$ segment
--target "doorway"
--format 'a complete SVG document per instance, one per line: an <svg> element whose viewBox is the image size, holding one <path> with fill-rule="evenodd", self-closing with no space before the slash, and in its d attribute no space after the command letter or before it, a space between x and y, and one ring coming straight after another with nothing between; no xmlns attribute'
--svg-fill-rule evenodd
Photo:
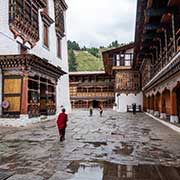
<svg viewBox="0 0 180 180"><path fill-rule="evenodd" d="M99 106L99 102L95 100L93 102L93 108L98 108Z"/></svg>
<svg viewBox="0 0 180 180"><path fill-rule="evenodd" d="M180 88L179 86L176 90L177 100L177 109L179 120L180 122Z"/></svg>
<svg viewBox="0 0 180 180"><path fill-rule="evenodd" d="M40 114L43 115L47 115L47 109L46 105L47 103L46 88L46 84L42 83L40 85Z"/></svg>

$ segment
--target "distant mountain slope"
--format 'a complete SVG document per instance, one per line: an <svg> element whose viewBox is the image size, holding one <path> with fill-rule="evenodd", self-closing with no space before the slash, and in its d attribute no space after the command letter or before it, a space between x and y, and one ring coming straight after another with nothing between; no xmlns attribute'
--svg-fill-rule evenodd
<svg viewBox="0 0 180 180"><path fill-rule="evenodd" d="M82 51L83 50L79 51L74 51L76 59L77 67L77 71L99 71L104 70L104 67L103 62L101 57L98 58L94 56L87 51Z"/></svg>

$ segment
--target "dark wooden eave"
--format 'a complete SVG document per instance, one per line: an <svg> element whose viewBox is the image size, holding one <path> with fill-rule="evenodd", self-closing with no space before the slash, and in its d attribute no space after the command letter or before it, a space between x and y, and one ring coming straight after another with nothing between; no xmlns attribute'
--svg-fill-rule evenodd
<svg viewBox="0 0 180 180"><path fill-rule="evenodd" d="M159 38L163 36L163 34L161 33L146 33L145 35L144 33L143 39L146 40L150 39Z"/></svg>
<svg viewBox="0 0 180 180"><path fill-rule="evenodd" d="M47 1L45 0L35 0L39 7L41 8L45 8L47 5Z"/></svg>
<svg viewBox="0 0 180 180"><path fill-rule="evenodd" d="M42 11L41 12L42 21L48 26L49 26L54 23L54 21L46 12Z"/></svg>
<svg viewBox="0 0 180 180"><path fill-rule="evenodd" d="M23 70L31 71L31 70L41 74L49 76L57 80L58 79L63 75L67 73L61 69L61 67L56 66L48 62L48 60L44 59L32 54L27 54L23 55L0 55L0 68L3 70L8 70L12 69L12 70L16 69Z"/></svg>
<svg viewBox="0 0 180 180"><path fill-rule="evenodd" d="M156 9L154 8L150 8L145 10L145 16L154 17L152 16L158 17L156 16L161 16L165 14L172 13L176 13L177 12L177 8L175 7L165 7L163 8Z"/></svg>
<svg viewBox="0 0 180 180"><path fill-rule="evenodd" d="M67 10L68 9L68 5L66 4L65 0L60 0L61 3L64 10Z"/></svg>
<svg viewBox="0 0 180 180"><path fill-rule="evenodd" d="M102 52L103 53L107 53L111 54L120 52L125 51L129 49L134 48L134 42L127 44L120 47L107 50Z"/></svg>

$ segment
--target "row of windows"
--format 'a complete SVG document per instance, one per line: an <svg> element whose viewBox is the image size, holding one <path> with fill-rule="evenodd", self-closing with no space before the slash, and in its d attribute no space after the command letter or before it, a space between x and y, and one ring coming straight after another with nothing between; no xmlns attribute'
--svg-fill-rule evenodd
<svg viewBox="0 0 180 180"><path fill-rule="evenodd" d="M43 29L43 45L47 48L49 48L49 27L44 24ZM58 58L62 58L62 53L61 44L62 42L60 41L62 41L60 37L57 36L57 56ZM21 45L20 48L20 53L23 54L27 54L27 48L25 46Z"/></svg>
<svg viewBox="0 0 180 180"><path fill-rule="evenodd" d="M45 23L43 26L43 44L45 47L49 48L49 28ZM57 37L56 43L57 41L57 57L62 58L62 51L61 46L62 48L61 42L62 44L62 40L59 36L55 36Z"/></svg>
<svg viewBox="0 0 180 180"><path fill-rule="evenodd" d="M107 82L112 82L112 80L111 79L103 78L98 78L98 76L95 80L95 78L90 79L92 78L87 79L87 78L80 77L78 78L73 77L71 78L70 76L70 82L82 82L86 83L93 82L91 83L98 82L104 82L102 83L106 82L109 83Z"/></svg>
<svg viewBox="0 0 180 180"><path fill-rule="evenodd" d="M117 83L128 82L134 82L136 80L132 79L117 79L116 81Z"/></svg>

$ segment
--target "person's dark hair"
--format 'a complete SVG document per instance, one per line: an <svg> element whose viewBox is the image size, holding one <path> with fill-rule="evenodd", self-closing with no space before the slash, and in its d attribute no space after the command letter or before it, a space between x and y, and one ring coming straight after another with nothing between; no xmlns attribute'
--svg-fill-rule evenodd
<svg viewBox="0 0 180 180"><path fill-rule="evenodd" d="M62 112L65 112L66 111L64 107L62 110Z"/></svg>

